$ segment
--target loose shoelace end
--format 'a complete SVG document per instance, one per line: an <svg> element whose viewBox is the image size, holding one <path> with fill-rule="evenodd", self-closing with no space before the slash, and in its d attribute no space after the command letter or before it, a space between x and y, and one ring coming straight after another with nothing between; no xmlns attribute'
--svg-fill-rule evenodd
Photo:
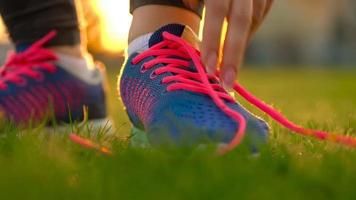
<svg viewBox="0 0 356 200"><path fill-rule="evenodd" d="M89 149L93 149L98 151L102 153L107 155L111 155L112 153L109 149L109 148L101 146L102 145L97 144L90 140L85 138L83 138L74 133L71 133L69 136L70 140L75 143L78 144L83 147Z"/></svg>

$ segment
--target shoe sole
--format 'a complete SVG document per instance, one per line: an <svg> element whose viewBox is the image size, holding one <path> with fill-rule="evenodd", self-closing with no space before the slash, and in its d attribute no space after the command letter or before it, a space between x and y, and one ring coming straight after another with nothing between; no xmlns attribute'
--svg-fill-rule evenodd
<svg viewBox="0 0 356 200"><path fill-rule="evenodd" d="M147 136L147 133L142 130L135 127L132 127L131 132L131 137L130 135L129 143L131 147L140 148L150 148L153 146L151 146ZM205 149L207 145L203 144L199 144L201 145L198 145L197 149ZM217 144L218 148L223 147L227 145L226 143L219 143Z"/></svg>
<svg viewBox="0 0 356 200"><path fill-rule="evenodd" d="M147 133L142 130L137 128L133 126L131 130L131 135L129 140L129 144L131 147L138 148L150 148L153 146L151 146L147 136ZM259 150L257 149L253 149L255 150L251 150L251 156L254 157L259 157ZM229 144L225 143L218 143L217 146L217 150L223 148L224 148ZM195 149L199 150L203 150L207 148L207 145L205 144L201 144Z"/></svg>
<svg viewBox="0 0 356 200"><path fill-rule="evenodd" d="M129 144L131 147L140 148L150 148L151 146L147 137L147 135L144 131L137 128L133 126L131 130L131 135L129 140Z"/></svg>

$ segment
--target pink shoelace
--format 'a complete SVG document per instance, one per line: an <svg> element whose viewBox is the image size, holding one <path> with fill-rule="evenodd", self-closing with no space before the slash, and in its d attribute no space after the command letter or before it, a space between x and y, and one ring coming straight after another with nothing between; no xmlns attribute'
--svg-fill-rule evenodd
<svg viewBox="0 0 356 200"><path fill-rule="evenodd" d="M7 60L0 70L0 90L6 90L8 82L14 83L18 85L26 85L26 80L22 77L25 76L38 80L44 79L44 75L40 72L34 69L42 69L48 72L52 73L56 71L56 67L50 61L56 61L57 57L52 51L43 47L48 41L55 37L56 33L55 31L51 31L51 32L33 44L27 49L24 51L19 53L11 52L8 56Z"/></svg>
<svg viewBox="0 0 356 200"><path fill-rule="evenodd" d="M102 153L107 155L111 155L112 153L109 148L102 146L92 141L92 140L81 137L74 133L71 133L69 136L70 140L77 144L78 144L85 148L89 149L93 149L98 151Z"/></svg>
<svg viewBox="0 0 356 200"><path fill-rule="evenodd" d="M200 59L200 53L193 47L183 39L167 32L163 33L164 40L142 53L135 57L132 61L133 64L136 64L145 58L151 56L155 56L156 58L143 64L141 70L142 73L159 63L167 64L164 67L156 69L151 75L152 79L163 73L172 72L174 75L166 77L162 80L162 83L171 83L167 88L167 91L184 90L206 94L210 96L214 102L223 112L234 120L239 124L239 127L230 143L224 147L220 148L218 151L219 154L223 154L233 149L240 144L244 136L246 128L246 121L242 115L230 108L225 104L224 100L234 101L219 84L213 82L212 80L217 80L217 76L212 76L207 74ZM324 131L307 129L293 123L272 107L257 98L250 93L235 81L233 89L249 102L267 114L280 124L290 130L303 135L312 136L321 140L327 140L343 144L352 147L356 147L356 138L338 134L332 134ZM182 68L189 66L189 60L192 60L198 72L192 72ZM173 55L178 58L172 58Z"/></svg>

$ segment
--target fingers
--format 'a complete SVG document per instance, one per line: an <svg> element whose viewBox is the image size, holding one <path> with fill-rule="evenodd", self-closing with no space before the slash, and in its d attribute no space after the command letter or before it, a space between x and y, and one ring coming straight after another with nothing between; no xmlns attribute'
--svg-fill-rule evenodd
<svg viewBox="0 0 356 200"><path fill-rule="evenodd" d="M263 20L265 16L265 12L267 5L267 1L269 0L254 0L253 3L253 13L252 18L251 31L250 36L256 32L259 26Z"/></svg>
<svg viewBox="0 0 356 200"><path fill-rule="evenodd" d="M222 28L226 16L228 20L228 26L223 48L223 54L220 77L225 88L231 88L236 78L238 69L243 61L246 47L249 39L258 28L270 10L273 0L205 0L206 12L204 24L202 47L201 51L202 53L202 59L207 69L208 73L214 73L218 64L218 57L220 46L220 41Z"/></svg>
<svg viewBox="0 0 356 200"><path fill-rule="evenodd" d="M227 16L229 10L229 6L230 0L205 0L206 11L204 25L203 33L202 46L202 59L204 63L207 68L207 73L213 74L217 67L218 61L218 57L222 27L224 22L225 16Z"/></svg>
<svg viewBox="0 0 356 200"><path fill-rule="evenodd" d="M265 9L267 5L267 1L269 0L254 0L253 3L253 19L252 17L253 22L252 23L261 21L261 18L262 20L265 14Z"/></svg>
<svg viewBox="0 0 356 200"><path fill-rule="evenodd" d="M274 0L267 0L266 3L266 5L263 18L264 19L267 15L271 9L272 6L274 2Z"/></svg>
<svg viewBox="0 0 356 200"><path fill-rule="evenodd" d="M199 4L199 0L183 0L183 2L185 5L187 7L191 9L195 9L198 5Z"/></svg>
<svg viewBox="0 0 356 200"><path fill-rule="evenodd" d="M244 55L247 42L250 31L252 21L253 9L253 2L250 0L232 0L231 5L228 21L229 23L225 41L224 43L222 68L221 71L221 79L224 87L228 89L232 88L232 87L237 75L237 70L240 66L243 60Z"/></svg>
<svg viewBox="0 0 356 200"><path fill-rule="evenodd" d="M266 17L269 12L274 1L275 0L255 0L253 4L253 17L252 21L251 30L249 37L249 40L258 29Z"/></svg>

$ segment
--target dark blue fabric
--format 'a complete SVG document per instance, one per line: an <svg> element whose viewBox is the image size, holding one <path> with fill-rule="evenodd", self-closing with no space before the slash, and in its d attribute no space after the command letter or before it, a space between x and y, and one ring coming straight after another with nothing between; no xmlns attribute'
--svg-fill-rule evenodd
<svg viewBox="0 0 356 200"><path fill-rule="evenodd" d="M149 41L149 47L150 47L164 40L163 39L162 33L164 32L168 32L177 36L181 36L183 34L185 27L184 25L178 24L169 24L167 25L162 27L153 33Z"/></svg>
<svg viewBox="0 0 356 200"><path fill-rule="evenodd" d="M44 80L40 81L35 80L26 76L23 76L27 83L26 85L22 86L15 83L7 82L8 89L0 91L0 106L4 109L9 111L6 114L9 119L15 120L11 111L6 105L3 100L8 97L12 97L18 101L16 104L18 105L22 105L27 102L21 102L16 96L24 92L28 92L30 88L36 89L38 86L45 87L50 92L50 88L46 87L50 84L53 85L60 94L62 98L64 105L68 105L62 115L57 114L59 113L54 113L54 117L57 122L83 121L83 106L89 107L88 108L89 119L98 119L106 117L106 109L105 96L102 84L93 85L85 83L62 69L59 66L58 69L55 73L49 73L38 69L37 71L39 71L45 75ZM67 87L79 88L81 90L76 92L74 95L70 97L72 100L82 100L78 104L79 106L74 106L70 104L68 99L66 99L64 92L58 87L61 85L68 82L72 83ZM33 96L34 99L38 98L53 98L52 94L48 93L47 96L43 97L44 96L39 97ZM44 111L45 110L50 108L43 107ZM54 104L49 106L55 106Z"/></svg>

